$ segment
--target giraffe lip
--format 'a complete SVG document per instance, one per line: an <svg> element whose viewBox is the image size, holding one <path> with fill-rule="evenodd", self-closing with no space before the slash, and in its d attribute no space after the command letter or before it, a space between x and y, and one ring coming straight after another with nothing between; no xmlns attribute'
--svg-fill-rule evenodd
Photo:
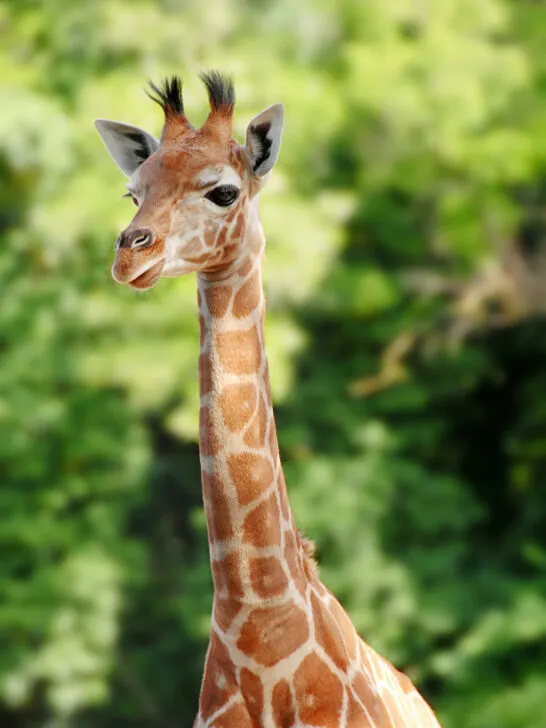
<svg viewBox="0 0 546 728"><path fill-rule="evenodd" d="M164 264L164 259L162 259L128 282L128 285L139 290L145 290L151 288L157 281L160 277Z"/></svg>

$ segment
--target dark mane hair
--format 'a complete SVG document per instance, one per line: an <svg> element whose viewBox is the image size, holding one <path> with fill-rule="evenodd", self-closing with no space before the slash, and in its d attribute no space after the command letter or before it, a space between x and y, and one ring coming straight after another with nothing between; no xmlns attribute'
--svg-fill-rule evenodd
<svg viewBox="0 0 546 728"><path fill-rule="evenodd" d="M153 101L161 106L165 114L178 116L184 113L182 94L182 82L180 77L176 76L169 78L165 78L159 88L150 80L149 85L151 92L146 89L146 93Z"/></svg>
<svg viewBox="0 0 546 728"><path fill-rule="evenodd" d="M212 111L223 111L232 112L235 101L235 94L233 82L231 78L222 74L215 70L211 70L206 72L201 73L200 77L207 89L210 104Z"/></svg>

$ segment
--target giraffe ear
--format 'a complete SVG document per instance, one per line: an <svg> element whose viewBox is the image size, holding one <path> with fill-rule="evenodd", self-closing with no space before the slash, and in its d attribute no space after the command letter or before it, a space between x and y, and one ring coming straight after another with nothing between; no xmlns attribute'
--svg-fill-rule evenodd
<svg viewBox="0 0 546 728"><path fill-rule="evenodd" d="M283 123L284 109L282 104L276 104L269 107L252 119L247 129L245 150L253 171L257 177L263 177L271 170L277 159L281 142Z"/></svg>
<svg viewBox="0 0 546 728"><path fill-rule="evenodd" d="M110 155L124 174L130 177L139 166L152 154L159 148L159 141L143 130L137 127L114 121L103 119L96 119L95 126Z"/></svg>

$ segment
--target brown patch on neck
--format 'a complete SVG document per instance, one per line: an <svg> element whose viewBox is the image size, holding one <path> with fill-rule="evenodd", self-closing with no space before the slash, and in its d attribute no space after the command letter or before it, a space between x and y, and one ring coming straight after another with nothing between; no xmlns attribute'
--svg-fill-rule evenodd
<svg viewBox="0 0 546 728"><path fill-rule="evenodd" d="M232 295L232 288L228 286L216 286L205 289L205 297L208 310L213 318L220 318L224 316L228 308Z"/></svg>
<svg viewBox="0 0 546 728"><path fill-rule="evenodd" d="M302 662L296 671L294 677L294 685L297 703L300 707L299 718L303 723L322 726L328 725L328 717L332 715L340 715L343 701L343 687L341 681L319 657L316 653L310 653Z"/></svg>
<svg viewBox="0 0 546 728"><path fill-rule="evenodd" d="M234 705L215 719L213 724L213 728L257 728L256 724L250 716L247 707L239 703L235 703Z"/></svg>
<svg viewBox="0 0 546 728"><path fill-rule="evenodd" d="M256 721L260 720L263 711L264 703L264 692L262 683L259 677L246 668L242 668L240 680L242 694L250 714Z"/></svg>
<svg viewBox="0 0 546 728"><path fill-rule="evenodd" d="M306 613L292 603L271 607L257 608L252 611L242 628L237 646L242 652L255 660L261 665L270 667L292 654L307 641L309 634L309 627Z"/></svg>
<svg viewBox="0 0 546 728"><path fill-rule="evenodd" d="M231 658L226 648L214 631L211 635L209 651L206 662L200 701L200 714L205 721L209 718L230 699L236 691L236 674Z"/></svg>
<svg viewBox="0 0 546 728"><path fill-rule="evenodd" d="M272 699L273 715L275 723L275 728L292 728L296 718L295 713L292 696L289 684L284 678L274 686L273 690Z"/></svg>
<svg viewBox="0 0 546 728"><path fill-rule="evenodd" d="M249 279L243 285L235 295L233 305L233 315L237 318L243 318L250 315L253 311L257 309L261 301L261 288L259 271L255 271Z"/></svg>
<svg viewBox="0 0 546 728"><path fill-rule="evenodd" d="M252 374L258 372L262 357L262 353L258 333L255 326L244 331L220 332L216 335L215 347L221 364L226 372L237 375L246 374Z"/></svg>
<svg viewBox="0 0 546 728"><path fill-rule="evenodd" d="M200 453L205 459L202 480L215 584L215 598L218 602L219 616L225 625L232 617L232 602L259 604L283 596L290 577L303 595L315 567L293 525L283 474L280 467L264 348L263 325L264 308L258 262L249 255L240 264L247 267L244 279L238 272L226 283L213 283L200 276L201 328L200 386L202 398L200 412L201 428ZM273 546L278 547L277 555L258 551ZM228 550L231 555L237 554L238 561L219 557Z"/></svg>

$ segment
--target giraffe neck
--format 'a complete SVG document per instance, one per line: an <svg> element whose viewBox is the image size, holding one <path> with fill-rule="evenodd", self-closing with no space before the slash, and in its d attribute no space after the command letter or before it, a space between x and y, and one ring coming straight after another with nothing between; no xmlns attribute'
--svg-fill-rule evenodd
<svg viewBox="0 0 546 728"><path fill-rule="evenodd" d="M282 604L288 596L290 583L303 591L306 577L305 557L289 505L279 454L270 390L270 385L264 338L264 321L265 307L261 276L261 241L257 240L252 254L236 263L228 276L216 281L202 275L198 276L198 293L201 339L199 368L200 390L200 449L203 495L207 523L216 607L237 608L243 604Z"/></svg>

